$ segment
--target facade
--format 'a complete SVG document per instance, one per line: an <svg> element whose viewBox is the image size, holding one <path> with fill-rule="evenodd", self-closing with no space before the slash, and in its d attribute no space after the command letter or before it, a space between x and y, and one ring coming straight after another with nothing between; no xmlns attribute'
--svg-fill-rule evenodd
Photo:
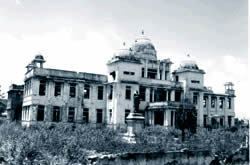
<svg viewBox="0 0 250 165"><path fill-rule="evenodd" d="M23 95L24 85L20 85L12 84L9 88L8 94L7 111L7 120L12 121L16 120L20 121L22 116L22 111Z"/></svg>
<svg viewBox="0 0 250 165"><path fill-rule="evenodd" d="M158 60L156 50L150 39L143 34L127 49L125 43L123 48L114 53L113 57L107 62L108 71L108 75L103 75L52 69L44 68L43 65L45 61L42 55L37 55L33 61L27 67L27 72L25 76L24 95L22 113L22 121L30 123L39 121L56 122L60 121L64 122L93 123L93 124L102 123L113 125L125 125L128 114L133 111L134 102L133 95L137 90L140 95L140 102L139 111L145 115L145 125L162 125L175 127L176 115L176 111L184 106L186 110L195 108L197 112L197 125L202 127L210 125L217 126L234 126L234 100L235 96L232 82L225 85L226 89L225 94L216 94L209 88L204 86L204 78L205 72L199 68L195 61L189 59L185 61L171 74L171 59L166 59Z"/></svg>

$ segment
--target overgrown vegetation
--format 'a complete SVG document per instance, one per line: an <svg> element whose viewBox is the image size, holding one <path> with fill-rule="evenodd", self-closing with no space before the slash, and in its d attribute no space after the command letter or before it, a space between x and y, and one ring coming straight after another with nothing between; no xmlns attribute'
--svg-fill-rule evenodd
<svg viewBox="0 0 250 165"><path fill-rule="evenodd" d="M148 152L178 150L185 148L193 150L199 149L200 150L210 150L217 153L223 153L230 152L239 148L245 137L246 131L241 129L232 131L230 130L216 130L208 131L204 129L198 130L196 134L192 134L187 132L186 141L184 142L181 141L181 131L176 129L167 128L158 126L146 128L136 136L137 144L130 144L123 142L121 135L123 130L115 130L105 127L98 127L98 128L88 125L78 125L61 123L53 124L38 124L28 128L26 128L14 123L8 124L5 123L0 125L0 161L5 161L9 164L27 164L32 163L39 164L48 164L52 162L59 164L69 164L78 163L85 164L87 155L101 152L112 153L135 152Z"/></svg>

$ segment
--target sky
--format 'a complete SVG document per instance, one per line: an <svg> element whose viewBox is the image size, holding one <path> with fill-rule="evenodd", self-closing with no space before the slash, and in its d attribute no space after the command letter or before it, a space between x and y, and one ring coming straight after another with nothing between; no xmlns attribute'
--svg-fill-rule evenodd
<svg viewBox="0 0 250 165"><path fill-rule="evenodd" d="M180 0L123 0L123 1L111 0L101 1L92 0L0 0L0 55L1 59L0 70L0 74L1 78L0 83L2 92L6 93L10 84L14 83L19 84L23 84L24 76L26 70L25 66L29 64L36 54L42 54L46 59L45 67L84 72L107 74L106 63L113 56L114 52L121 48L124 41L127 46L131 45L140 34L143 29L146 36L150 38L156 49L158 59L170 58L173 63L172 70L176 69L188 53L195 60L200 68L205 70L205 86L211 86L214 92L223 93L224 89L223 84L228 81L232 81L235 85L236 95L235 105L236 111L236 116L242 118L250 118L250 113L248 109L248 76L249 72L248 63L248 0L190 0L186 1Z"/></svg>

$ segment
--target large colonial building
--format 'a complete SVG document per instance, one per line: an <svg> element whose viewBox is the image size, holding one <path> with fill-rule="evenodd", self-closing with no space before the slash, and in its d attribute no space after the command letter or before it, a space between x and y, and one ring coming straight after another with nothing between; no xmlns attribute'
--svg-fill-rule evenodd
<svg viewBox="0 0 250 165"><path fill-rule="evenodd" d="M22 113L22 121L30 123L39 121L56 122L98 123L102 123L114 125L125 125L126 121L126 117L133 109L133 95L137 90L140 95L140 100L139 109L145 116L145 125L154 125L175 126L176 116L176 111L181 107L186 109L195 108L197 113L197 125L202 127L208 125L227 126L233 126L235 114L234 109L234 91L232 83L225 83L225 93L221 94L214 93L210 88L204 86L204 78L205 72L199 68L195 61L189 59L181 63L179 67L171 73L170 69L172 63L170 59L157 60L157 52L150 39L143 35L136 39L132 46L128 48L124 47L116 52L107 64L108 70L108 75L103 75L63 70L49 69L43 67L45 60L42 55L37 55L33 61L27 67L27 71L25 75L25 80Z"/></svg>

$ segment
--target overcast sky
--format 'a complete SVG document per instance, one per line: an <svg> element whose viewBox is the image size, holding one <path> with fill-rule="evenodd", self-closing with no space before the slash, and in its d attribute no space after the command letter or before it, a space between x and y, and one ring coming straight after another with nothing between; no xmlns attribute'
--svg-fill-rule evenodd
<svg viewBox="0 0 250 165"><path fill-rule="evenodd" d="M247 0L137 0L124 1L110 0L101 1L93 0L0 0L0 54L1 58L0 71L2 89L5 93L11 83L15 83L22 84L24 79L25 67L38 53L43 54L47 61L45 67L86 72L106 74L106 63L112 56L116 50L122 47L122 43L125 42L129 45L133 43L135 38L139 36L142 29L145 31L145 35L151 39L157 50L158 59L169 58L174 62L172 69L176 69L188 53L197 61L199 67L206 71L205 80L205 85L212 87L214 91L220 93L224 92L224 88L223 84L227 81L231 81L235 84L236 94L236 115L240 117L250 117L248 105L247 80L247 63L248 54L247 50L248 14L248 7Z"/></svg>

